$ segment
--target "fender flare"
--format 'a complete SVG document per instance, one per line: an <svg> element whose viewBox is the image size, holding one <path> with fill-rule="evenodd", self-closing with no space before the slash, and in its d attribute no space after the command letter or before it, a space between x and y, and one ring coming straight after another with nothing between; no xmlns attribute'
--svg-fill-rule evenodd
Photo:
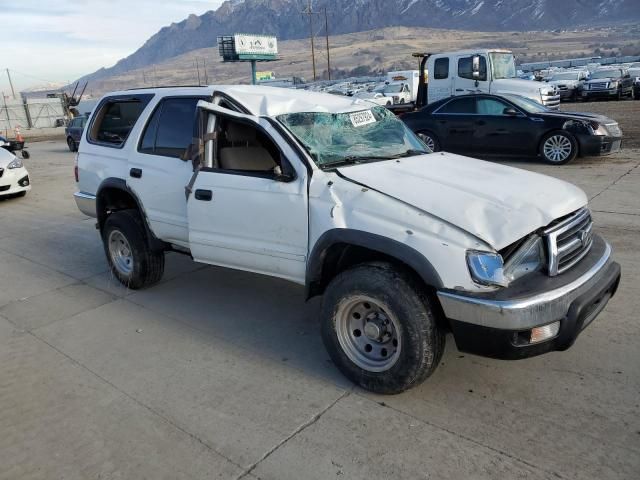
<svg viewBox="0 0 640 480"><path fill-rule="evenodd" d="M107 216L104 213L104 205L102 205L103 199L101 193L105 188L120 190L127 194L133 199L142 218L146 237L150 248L155 251L162 251L167 250L167 244L156 237L152 230L150 229L148 219L142 203L137 195L129 187L124 179L114 177L110 177L103 180L98 187L96 194L96 213L98 222L96 227L101 231Z"/></svg>
<svg viewBox="0 0 640 480"><path fill-rule="evenodd" d="M310 253L307 264L305 288L306 298L310 298L317 294L318 286L322 279L322 270L328 253L331 247L337 244L343 244L361 247L387 255L400 261L414 270L420 277L426 285L439 289L443 288L443 283L438 273L429 260L421 253L408 245L393 239L361 230L340 228L336 228L327 231L320 236Z"/></svg>

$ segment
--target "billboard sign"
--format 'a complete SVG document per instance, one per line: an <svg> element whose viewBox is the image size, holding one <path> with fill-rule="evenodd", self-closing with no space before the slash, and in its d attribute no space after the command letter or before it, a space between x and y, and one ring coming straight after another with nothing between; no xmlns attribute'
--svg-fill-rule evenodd
<svg viewBox="0 0 640 480"><path fill-rule="evenodd" d="M277 40L275 36L256 35L248 34L234 34L234 40L235 52L239 57L241 59L251 59L252 57L265 58L277 58L278 51L277 46Z"/></svg>

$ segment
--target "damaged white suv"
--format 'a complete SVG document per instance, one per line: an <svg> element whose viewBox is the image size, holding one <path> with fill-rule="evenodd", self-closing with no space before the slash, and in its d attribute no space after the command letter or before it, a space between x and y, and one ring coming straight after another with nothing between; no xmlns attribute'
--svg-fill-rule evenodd
<svg viewBox="0 0 640 480"><path fill-rule="evenodd" d="M570 184L538 174L446 153L429 153L425 145L388 110L359 99L267 87L225 86L122 91L105 96L94 111L79 146L77 203L81 211L96 218L113 274L130 288L143 288L161 279L166 250L189 253L195 261L281 277L306 286L308 297L322 295L321 334L332 360L345 375L365 389L395 394L420 383L435 370L443 353L446 331L451 331L459 350L496 358L515 359L568 348L614 294L620 279L620 266L612 260L610 245L593 231L585 193Z"/></svg>

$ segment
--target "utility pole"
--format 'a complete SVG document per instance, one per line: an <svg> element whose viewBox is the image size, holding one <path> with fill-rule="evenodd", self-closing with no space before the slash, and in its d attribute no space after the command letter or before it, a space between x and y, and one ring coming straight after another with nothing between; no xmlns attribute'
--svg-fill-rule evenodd
<svg viewBox="0 0 640 480"><path fill-rule="evenodd" d="M197 76L198 80L198 86L202 85L201 84L200 76L199 65L199 60L196 56L195 64L196 63Z"/></svg>
<svg viewBox="0 0 640 480"><path fill-rule="evenodd" d="M329 37L328 24L327 9L325 5L324 9L325 25L325 26L326 47L327 55L327 57L328 79L331 80L331 69L330 58Z"/></svg>
<svg viewBox="0 0 640 480"><path fill-rule="evenodd" d="M309 19L310 34L311 46L311 50L313 70L313 78L315 82L317 80L315 58L314 35L313 28L313 24L312 20L313 16L316 12L312 12L312 0L308 0L308 5L306 10L301 13L308 15Z"/></svg>
<svg viewBox="0 0 640 480"><path fill-rule="evenodd" d="M204 78L205 85L208 85L208 76L206 66L206 58L207 57L203 58L203 62Z"/></svg>
<svg viewBox="0 0 640 480"><path fill-rule="evenodd" d="M7 67L6 71L12 94L14 101L16 98L16 97L13 84L11 78L10 73L8 68ZM315 73L314 76L315 78Z"/></svg>

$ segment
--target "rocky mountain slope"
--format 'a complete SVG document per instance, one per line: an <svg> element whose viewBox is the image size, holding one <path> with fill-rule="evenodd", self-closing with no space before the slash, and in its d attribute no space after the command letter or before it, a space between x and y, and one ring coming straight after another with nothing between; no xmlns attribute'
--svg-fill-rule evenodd
<svg viewBox="0 0 640 480"><path fill-rule="evenodd" d="M327 7L331 34L349 33L394 26L424 27L484 31L555 30L640 20L640 0L382 0L313 0L312 5L314 11L318 12ZM200 16L190 15L187 19L163 28L149 39L141 48L112 67L100 70L85 78L94 80L164 61L170 58L201 48L214 46L218 35L240 32L274 34L281 40L305 38L309 35L308 18L301 13L307 7L307 0L227 0L215 11L209 11ZM323 18L314 14L317 33L323 33Z"/></svg>

